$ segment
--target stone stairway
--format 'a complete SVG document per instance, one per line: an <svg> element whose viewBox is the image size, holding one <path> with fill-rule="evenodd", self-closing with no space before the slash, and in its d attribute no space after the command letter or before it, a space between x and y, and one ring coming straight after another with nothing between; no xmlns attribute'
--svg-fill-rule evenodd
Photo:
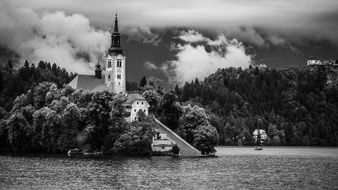
<svg viewBox="0 0 338 190"><path fill-rule="evenodd" d="M201 152L188 143L178 135L163 124L153 116L154 119L156 123L160 124L159 125L158 129L160 133L164 133L165 134L173 141L177 144L180 149L180 156L195 157L202 156Z"/></svg>

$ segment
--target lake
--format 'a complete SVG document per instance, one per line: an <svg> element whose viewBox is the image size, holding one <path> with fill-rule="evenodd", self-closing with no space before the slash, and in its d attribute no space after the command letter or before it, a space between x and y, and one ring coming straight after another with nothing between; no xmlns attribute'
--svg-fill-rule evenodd
<svg viewBox="0 0 338 190"><path fill-rule="evenodd" d="M19 157L5 156L0 156L0 189L126 189L338 189L338 148L277 147L264 147L264 151L254 151L253 147L217 147L217 158L179 158L167 157L131 158L100 158L96 159L80 158L70 158L62 156L23 156Z"/></svg>

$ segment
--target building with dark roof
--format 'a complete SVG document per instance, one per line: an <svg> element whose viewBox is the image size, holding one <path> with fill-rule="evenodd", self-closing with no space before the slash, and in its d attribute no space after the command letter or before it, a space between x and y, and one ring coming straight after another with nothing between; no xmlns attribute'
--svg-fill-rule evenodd
<svg viewBox="0 0 338 190"><path fill-rule="evenodd" d="M111 38L111 45L105 58L105 66L103 71L101 68L101 64L97 63L95 71L95 75L88 75L78 74L69 84L72 88L76 89L80 89L92 91L96 92L97 91L102 91L107 90L112 92L116 94L126 94L126 81L125 83L126 75L126 58L123 54L122 48L120 44L120 35L118 29L118 20L116 14L114 29Z"/></svg>
<svg viewBox="0 0 338 190"><path fill-rule="evenodd" d="M148 109L150 106L149 104L144 97L139 94L136 93L132 94L128 94L124 103L125 109L126 107L126 111L128 114L130 116L125 119L130 122L137 120L138 116L138 112L141 111L145 113L145 115L148 115Z"/></svg>
<svg viewBox="0 0 338 190"><path fill-rule="evenodd" d="M139 94L126 94L126 58L123 54L123 51L120 44L120 35L118 29L118 20L116 14L114 29L112 33L111 40L111 45L106 56L105 65L104 70L101 69L101 65L97 63L94 75L90 75L78 74L69 84L72 88L76 89L80 89L87 90L93 92L98 92L107 90L116 94L121 94L125 95L126 99L124 105L126 109L131 115L125 119L131 122L137 120L137 113L142 110L147 116L149 106L148 102Z"/></svg>

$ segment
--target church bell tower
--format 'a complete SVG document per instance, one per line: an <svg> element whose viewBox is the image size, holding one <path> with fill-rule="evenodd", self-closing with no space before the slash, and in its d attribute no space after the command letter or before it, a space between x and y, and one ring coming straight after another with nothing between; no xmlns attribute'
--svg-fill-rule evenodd
<svg viewBox="0 0 338 190"><path fill-rule="evenodd" d="M126 84L125 80L126 76L126 58L123 54L123 51L120 44L120 36L118 28L118 22L117 15L116 13L114 29L111 38L111 46L106 57L105 78L105 82L107 90L111 91L114 93L118 94L122 93L126 93Z"/></svg>

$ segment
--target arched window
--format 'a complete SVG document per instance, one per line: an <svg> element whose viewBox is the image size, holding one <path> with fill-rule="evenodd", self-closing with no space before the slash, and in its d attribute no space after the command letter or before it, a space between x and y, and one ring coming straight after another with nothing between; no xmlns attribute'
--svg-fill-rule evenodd
<svg viewBox="0 0 338 190"><path fill-rule="evenodd" d="M117 67L122 67L122 61L123 60L119 59L117 61Z"/></svg>
<svg viewBox="0 0 338 190"><path fill-rule="evenodd" d="M108 59L108 68L112 67L111 66L111 59Z"/></svg>

